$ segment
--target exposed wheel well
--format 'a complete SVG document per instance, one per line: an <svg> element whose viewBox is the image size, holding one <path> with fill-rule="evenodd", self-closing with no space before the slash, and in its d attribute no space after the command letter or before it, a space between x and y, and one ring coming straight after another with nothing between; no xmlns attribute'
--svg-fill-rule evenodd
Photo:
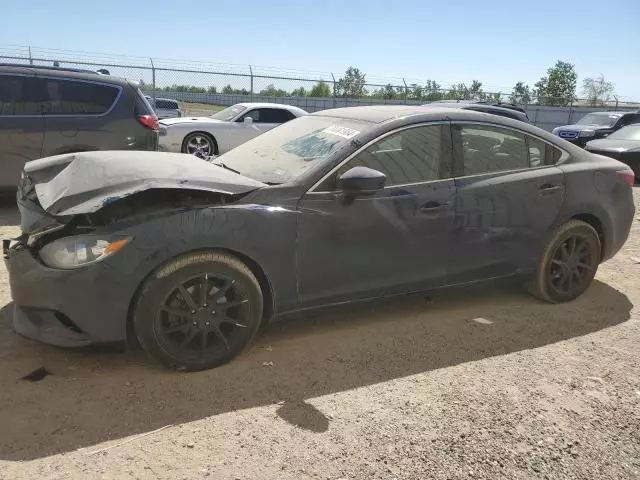
<svg viewBox="0 0 640 480"><path fill-rule="evenodd" d="M274 297L272 287L264 271L256 261L249 257L233 250L220 248L222 249L211 249L211 251L225 252L237 258L247 265L258 281L263 295L264 302L262 323L265 324L271 320L275 312ZM163 263L158 265L146 276L142 279L131 299L128 309L125 328L126 338L126 342L128 346L137 345L137 340L134 329L133 322L133 310L135 306L142 287L149 276L172 260L178 256L187 254L192 252L183 252L175 256L167 259ZM201 248L195 251L202 251Z"/></svg>
<svg viewBox="0 0 640 480"><path fill-rule="evenodd" d="M605 233L604 228L601 221L595 215L589 214L580 214L572 217L572 219L577 220L583 221L591 226L595 229L598 234L600 240L601 246L601 258L604 258L606 237Z"/></svg>
<svg viewBox="0 0 640 480"><path fill-rule="evenodd" d="M184 154L186 149L185 147L187 138L192 135L197 134L205 136L211 139L214 149L214 153L216 156L219 152L219 147L216 138L210 133L202 131L194 131L190 132L184 136L181 146L181 150Z"/></svg>

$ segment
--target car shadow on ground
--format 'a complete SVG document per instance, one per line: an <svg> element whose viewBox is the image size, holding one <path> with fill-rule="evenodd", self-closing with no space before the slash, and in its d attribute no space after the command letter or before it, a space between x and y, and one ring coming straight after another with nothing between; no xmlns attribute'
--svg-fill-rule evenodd
<svg viewBox="0 0 640 480"><path fill-rule="evenodd" d="M28 460L65 452L153 430L169 424L180 424L232 411L283 402L276 412L282 420L314 432L327 431L331 420L305 401L313 398L490 357L530 349L589 334L617 325L629 319L632 305L624 294L601 282L595 282L588 292L576 301L559 305L544 304L513 288L499 290L475 289L441 294L430 300L418 296L303 315L271 325L263 331L251 347L230 363L214 370L189 374L167 371L140 355L124 355L103 349L92 352L57 349L20 338L10 330L10 304L0 312L0 422L3 433L0 439L0 460ZM22 376L39 367L44 367L53 374L37 382L19 380Z"/></svg>

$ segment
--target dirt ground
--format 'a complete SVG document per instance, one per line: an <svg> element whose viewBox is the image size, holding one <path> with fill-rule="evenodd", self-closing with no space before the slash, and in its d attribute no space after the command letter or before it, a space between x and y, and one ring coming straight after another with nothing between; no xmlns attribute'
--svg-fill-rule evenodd
<svg viewBox="0 0 640 480"><path fill-rule="evenodd" d="M79 351L56 349L18 337L10 327L11 299L4 266L0 269L0 381L0 479L98 478L111 479L476 479L640 479L640 309L640 221L635 221L630 239L622 252L601 267L595 283L583 297L566 305L546 305L513 288L471 290L328 311L276 324L264 331L250 349L226 366L203 373L181 374L166 371L141 355L126 355L105 348ZM17 232L17 215L10 207L0 210L1 236ZM41 366L53 373L37 383L19 378ZM640 212L640 188L635 188L636 200Z"/></svg>

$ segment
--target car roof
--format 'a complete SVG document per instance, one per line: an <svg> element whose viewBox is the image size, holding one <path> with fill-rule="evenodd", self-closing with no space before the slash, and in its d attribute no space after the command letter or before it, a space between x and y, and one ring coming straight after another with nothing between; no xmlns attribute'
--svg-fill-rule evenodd
<svg viewBox="0 0 640 480"><path fill-rule="evenodd" d="M290 111L294 111L300 113L307 113L306 111L298 107L292 105L275 103L261 102L243 102L236 104L244 106L248 108L274 108L285 109Z"/></svg>
<svg viewBox="0 0 640 480"><path fill-rule="evenodd" d="M593 114L594 115L600 115L604 116L613 115L621 115L637 113L634 111L600 111L598 112L589 112L585 115Z"/></svg>
<svg viewBox="0 0 640 480"><path fill-rule="evenodd" d="M111 83L119 85L123 85L130 82L127 79L111 75L102 74L95 71L82 69L35 65L24 65L18 64L0 63L0 72L6 73L27 74L35 74L39 75L82 80L87 80L105 83Z"/></svg>
<svg viewBox="0 0 640 480"><path fill-rule="evenodd" d="M478 120L481 118L474 116L468 118L467 113L483 115L490 115L479 111L463 109L457 106L427 105L377 105L373 106L347 107L325 110L313 113L312 115L324 116L356 120L374 123L382 123L393 119L418 115L428 115L425 121L433 121L438 119L473 120Z"/></svg>

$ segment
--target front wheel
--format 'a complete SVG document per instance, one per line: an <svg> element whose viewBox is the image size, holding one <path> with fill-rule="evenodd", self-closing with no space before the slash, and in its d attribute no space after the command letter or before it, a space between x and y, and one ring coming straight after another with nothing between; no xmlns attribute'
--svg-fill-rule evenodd
<svg viewBox="0 0 640 480"><path fill-rule="evenodd" d="M145 351L168 367L183 371L203 370L218 366L232 359L249 343L257 331L262 320L263 298L259 283L249 268L235 257L223 253L209 252L198 252L176 258L150 276L143 285L135 307L133 321L136 334Z"/></svg>
<svg viewBox="0 0 640 480"><path fill-rule="evenodd" d="M215 141L211 135L201 132L193 132L186 136L183 141L182 148L182 152L193 155L203 159L207 159L212 156L217 154L217 147Z"/></svg>
<svg viewBox="0 0 640 480"><path fill-rule="evenodd" d="M552 303L566 302L576 298L586 291L594 278L601 259L601 243L597 232L591 225L579 220L572 220L557 228L553 233L538 264L535 275L531 280L528 286L529 291L537 297Z"/></svg>

